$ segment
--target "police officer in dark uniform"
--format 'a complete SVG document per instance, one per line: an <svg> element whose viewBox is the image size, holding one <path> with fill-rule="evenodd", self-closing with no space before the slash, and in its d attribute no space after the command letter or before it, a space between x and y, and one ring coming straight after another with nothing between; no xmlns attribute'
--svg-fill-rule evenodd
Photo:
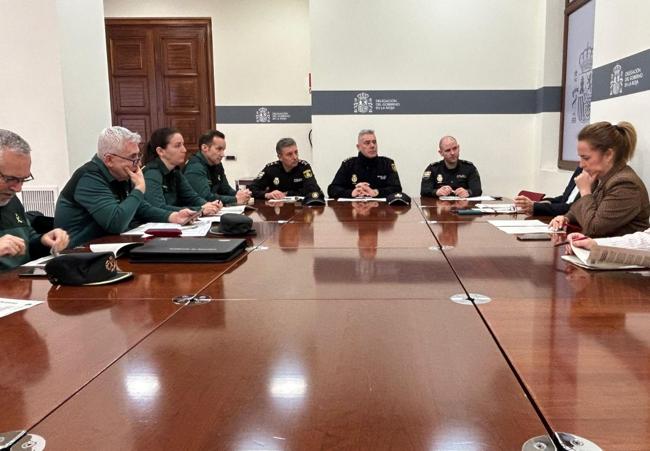
<svg viewBox="0 0 650 451"><path fill-rule="evenodd" d="M374 130L367 129L359 131L357 147L359 151L358 155L344 160L341 165L328 189L329 196L335 198L366 197L386 197L395 193L401 193L402 189L397 170L394 161L388 157L378 156L378 147Z"/></svg>
<svg viewBox="0 0 650 451"><path fill-rule="evenodd" d="M454 195L460 197L480 196L482 193L480 177L477 169L471 162L459 159L460 147L455 138L451 136L444 136L439 143L439 153L444 159L426 167L421 183L421 196L436 197Z"/></svg>
<svg viewBox="0 0 650 451"><path fill-rule="evenodd" d="M276 145L278 160L267 164L250 186L250 190L255 199L281 199L287 196L301 196L315 198L323 198L324 196L316 180L311 167L308 162L299 159L297 144L292 138L282 138Z"/></svg>

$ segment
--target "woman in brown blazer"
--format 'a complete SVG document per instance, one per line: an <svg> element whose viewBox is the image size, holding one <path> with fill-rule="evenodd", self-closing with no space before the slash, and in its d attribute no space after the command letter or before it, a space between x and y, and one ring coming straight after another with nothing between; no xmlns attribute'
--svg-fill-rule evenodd
<svg viewBox="0 0 650 451"><path fill-rule="evenodd" d="M563 216L557 216L551 221L550 226L559 230L570 224L580 225L583 234L593 237L616 236L645 230L649 227L650 204L647 190L643 182L627 163L633 156L637 140L635 128L628 122L620 122L616 125L605 122L599 122L585 126L579 134L577 149L583 172L574 179L582 197L573 203L568 213Z"/></svg>

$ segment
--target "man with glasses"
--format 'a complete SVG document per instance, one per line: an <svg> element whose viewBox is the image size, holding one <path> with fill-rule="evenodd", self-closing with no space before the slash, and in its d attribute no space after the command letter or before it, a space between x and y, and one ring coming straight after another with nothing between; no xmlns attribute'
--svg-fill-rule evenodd
<svg viewBox="0 0 650 451"><path fill-rule="evenodd" d="M31 164L31 148L25 140L11 131L0 129L0 271L13 268L31 260L46 255L51 249L54 254L66 248L69 240L66 232L58 228L41 235L34 230L25 216L24 208L16 194L22 190L23 183L33 180L30 170Z"/></svg>
<svg viewBox="0 0 650 451"><path fill-rule="evenodd" d="M454 137L450 136L445 136L440 139L438 152L444 159L429 165L424 172L421 183L421 196L435 197L448 196L468 197L475 196L480 196L482 193L480 177L477 169L471 162L459 159L460 150L460 146Z"/></svg>
<svg viewBox="0 0 650 451"><path fill-rule="evenodd" d="M328 195L333 198L379 197L383 198L397 193L401 193L402 189L396 166L392 159L378 155L378 146L374 130L365 129L358 132L358 141L356 146L359 152L357 156L344 160L328 188Z"/></svg>
<svg viewBox="0 0 650 451"><path fill-rule="evenodd" d="M92 160L76 170L62 191L57 202L55 217L55 225L67 229L71 236L71 245L75 246L105 235L122 233L139 223L150 222L163 222L184 223L195 213L188 209L172 212L154 207L144 200L145 182L140 165L139 135L119 126L112 126L101 131L98 141L98 149Z"/></svg>

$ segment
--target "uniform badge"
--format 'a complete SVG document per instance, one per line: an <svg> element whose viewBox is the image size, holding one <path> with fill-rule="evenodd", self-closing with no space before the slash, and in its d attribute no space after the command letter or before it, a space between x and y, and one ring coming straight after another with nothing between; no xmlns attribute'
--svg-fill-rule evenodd
<svg viewBox="0 0 650 451"><path fill-rule="evenodd" d="M442 174L438 174L437 177L437 181L438 183L442 183L443 182L443 178Z"/></svg>
<svg viewBox="0 0 650 451"><path fill-rule="evenodd" d="M431 171L425 171L423 175L423 179L429 179L431 175Z"/></svg>
<svg viewBox="0 0 650 451"><path fill-rule="evenodd" d="M398 172L397 171L395 163L393 163L392 162L391 167L394 172Z"/></svg>
<svg viewBox="0 0 650 451"><path fill-rule="evenodd" d="M311 197L315 199L319 197L319 193L317 192L312 192L311 195Z"/></svg>
<svg viewBox="0 0 650 451"><path fill-rule="evenodd" d="M105 265L105 267L107 271L113 272L117 271L117 264L116 259L112 256L111 256L106 260Z"/></svg>
<svg viewBox="0 0 650 451"><path fill-rule="evenodd" d="M18 213L15 213L15 217L17 222L21 224L25 223L24 222L22 218L20 217Z"/></svg>
<svg viewBox="0 0 650 451"><path fill-rule="evenodd" d="M394 196L396 198L402 198L402 194L400 193L395 193Z"/></svg>
<svg viewBox="0 0 650 451"><path fill-rule="evenodd" d="M313 177L312 171L310 169L306 169L308 170L303 171L303 175L305 178L309 178Z"/></svg>
<svg viewBox="0 0 650 451"><path fill-rule="evenodd" d="M358 179L356 174L353 174L351 178L352 183L355 184L357 183Z"/></svg>
<svg viewBox="0 0 650 451"><path fill-rule="evenodd" d="M220 183L221 182L221 178L220 173L217 177L217 179Z"/></svg>
<svg viewBox="0 0 650 451"><path fill-rule="evenodd" d="M280 182L278 177L275 177L273 180L273 184L277 186L278 186Z"/></svg>

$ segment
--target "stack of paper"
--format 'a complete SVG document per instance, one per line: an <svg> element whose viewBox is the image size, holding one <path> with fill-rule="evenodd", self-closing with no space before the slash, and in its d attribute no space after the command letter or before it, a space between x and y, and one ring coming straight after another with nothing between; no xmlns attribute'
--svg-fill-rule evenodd
<svg viewBox="0 0 650 451"><path fill-rule="evenodd" d="M548 225L538 220L490 220L488 222L507 234L516 234L539 233L556 233L549 229Z"/></svg>
<svg viewBox="0 0 650 451"><path fill-rule="evenodd" d="M577 266L587 269L594 270L616 270L641 269L650 265L650 255L647 251L617 248L613 247L594 245L590 251L585 249L574 246L572 242L571 247L573 255L563 255L562 259Z"/></svg>
<svg viewBox="0 0 650 451"><path fill-rule="evenodd" d="M475 206L480 210L485 213L500 214L516 214L517 210L514 204L495 203L491 204L484 204L480 203Z"/></svg>
<svg viewBox="0 0 650 451"><path fill-rule="evenodd" d="M338 198L337 201L340 202L386 202L386 198L361 197L356 197L358 198Z"/></svg>
<svg viewBox="0 0 650 451"><path fill-rule="evenodd" d="M465 198L453 195L449 195L451 196L441 196L440 195L439 200L448 201L469 200L467 201L494 201L495 199L494 197L490 196L479 196L469 197Z"/></svg>

